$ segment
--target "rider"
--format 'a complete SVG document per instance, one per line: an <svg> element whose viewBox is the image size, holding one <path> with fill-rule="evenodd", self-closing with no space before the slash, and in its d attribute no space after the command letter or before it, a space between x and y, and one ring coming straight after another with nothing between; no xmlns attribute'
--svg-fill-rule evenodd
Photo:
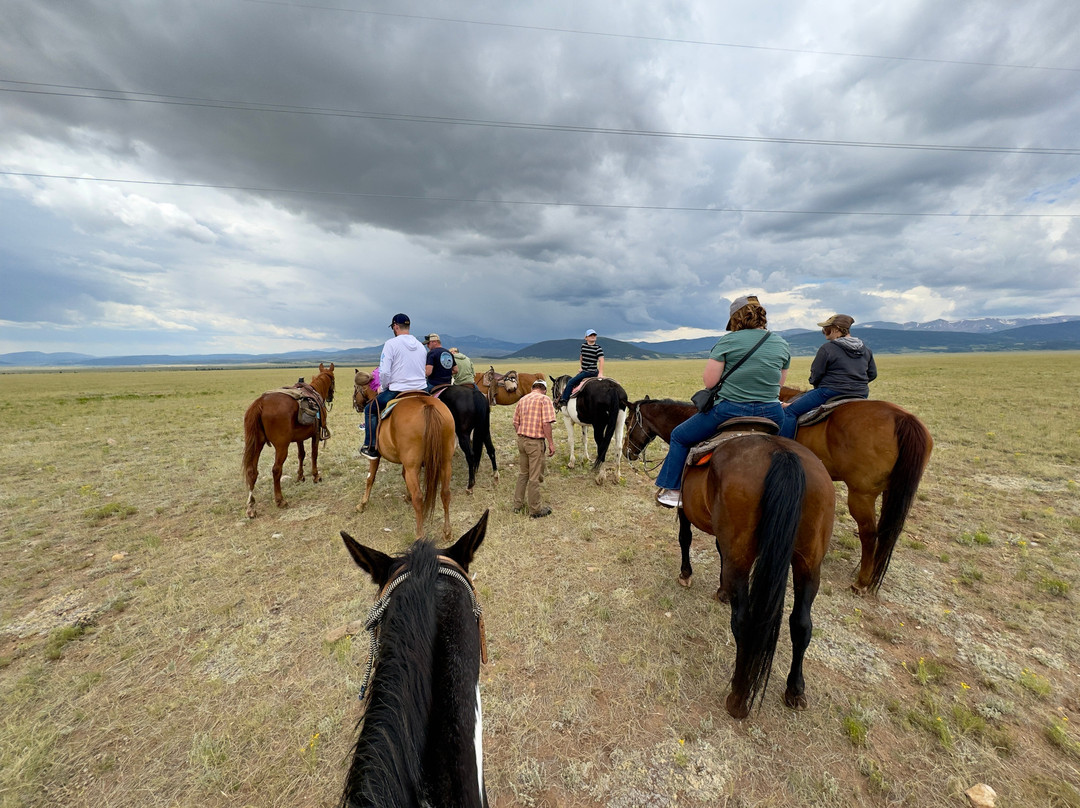
<svg viewBox="0 0 1080 808"><path fill-rule="evenodd" d="M781 437L795 438L799 417L824 403L831 398L842 396L867 398L869 394L869 383L877 377L877 368L870 348L858 338L850 335L850 328L855 323L852 317L842 314L836 314L818 324L827 340L818 350L811 366L809 380L814 389L803 394L793 401L785 403L785 420L781 428Z"/></svg>
<svg viewBox="0 0 1080 808"><path fill-rule="evenodd" d="M711 437L723 421L737 416L755 416L769 418L781 426L784 422L784 411L778 400L779 389L785 381L790 363L790 351L787 342L777 334L765 331L767 324L766 312L755 295L735 298L730 307L726 333L712 348L702 376L705 387L712 387L718 383L726 365L734 366L768 333L767 338L725 382L715 398L715 405L707 412L695 414L672 431L669 450L655 484L658 488L657 502L666 507L679 507L681 503L681 483L683 467L692 446Z"/></svg>
<svg viewBox="0 0 1080 808"><path fill-rule="evenodd" d="M376 435L380 413L386 404L402 392L425 390L426 382L424 362L425 356L422 344L409 333L411 319L403 313L394 314L390 327L395 335L383 345L379 366L380 391L377 396L365 409L365 443L360 452L363 457L373 460L379 458Z"/></svg>
<svg viewBox="0 0 1080 808"><path fill-rule="evenodd" d="M455 364L455 368L453 376L453 384L458 385L472 385L475 389L475 374L473 364L470 358L461 352L455 347L450 347L450 353L454 355Z"/></svg>
<svg viewBox="0 0 1080 808"><path fill-rule="evenodd" d="M585 338L580 350L580 372L567 383L555 405L559 409L566 406L574 388L585 379L592 377L603 378L604 354L602 347L597 342L597 332L591 328L585 331Z"/></svg>
<svg viewBox="0 0 1080 808"><path fill-rule="evenodd" d="M449 350L442 347L439 335L435 333L424 336L424 344L428 349L426 357L425 374L428 380L426 389L429 393L434 387L448 385L452 383L455 366L455 358Z"/></svg>

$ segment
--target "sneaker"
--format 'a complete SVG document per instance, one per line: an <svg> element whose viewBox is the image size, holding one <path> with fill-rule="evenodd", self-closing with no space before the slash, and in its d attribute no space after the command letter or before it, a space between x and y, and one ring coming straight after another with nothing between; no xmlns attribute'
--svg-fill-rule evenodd
<svg viewBox="0 0 1080 808"><path fill-rule="evenodd" d="M681 494L680 490L666 489L661 488L656 495L656 501L659 505L670 508L682 507Z"/></svg>
<svg viewBox="0 0 1080 808"><path fill-rule="evenodd" d="M360 451L361 456L370 460L376 460L380 458L380 454L377 449L367 447L363 447Z"/></svg>
<svg viewBox="0 0 1080 808"><path fill-rule="evenodd" d="M531 518L542 518L547 516L552 513L552 508L549 506L543 506L534 513L531 514Z"/></svg>

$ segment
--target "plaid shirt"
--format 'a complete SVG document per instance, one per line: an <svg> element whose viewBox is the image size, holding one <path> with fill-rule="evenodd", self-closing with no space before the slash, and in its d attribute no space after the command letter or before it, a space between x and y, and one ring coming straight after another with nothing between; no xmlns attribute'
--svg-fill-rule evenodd
<svg viewBox="0 0 1080 808"><path fill-rule="evenodd" d="M520 399L517 403L513 418L513 426L517 434L529 438L545 438L543 424L552 423L556 420L556 413L552 402L545 393L535 390Z"/></svg>

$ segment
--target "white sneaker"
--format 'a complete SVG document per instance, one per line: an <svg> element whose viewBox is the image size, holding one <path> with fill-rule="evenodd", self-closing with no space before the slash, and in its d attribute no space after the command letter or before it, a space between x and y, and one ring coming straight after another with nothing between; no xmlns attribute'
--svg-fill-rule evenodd
<svg viewBox="0 0 1080 808"><path fill-rule="evenodd" d="M665 507L672 508L681 507L682 503L681 498L681 494L680 490L666 489L661 488L658 492L656 498L657 503Z"/></svg>

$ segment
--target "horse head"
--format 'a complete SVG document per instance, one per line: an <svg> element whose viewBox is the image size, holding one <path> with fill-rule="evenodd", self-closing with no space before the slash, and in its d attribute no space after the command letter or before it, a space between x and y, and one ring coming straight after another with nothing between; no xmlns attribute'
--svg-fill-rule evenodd
<svg viewBox="0 0 1080 808"><path fill-rule="evenodd" d="M632 461L637 460L651 441L657 437L657 432L649 426L643 414L641 405L651 400L646 395L646 399L629 404L626 426L626 434L624 442L624 453L628 460Z"/></svg>
<svg viewBox="0 0 1080 808"><path fill-rule="evenodd" d="M329 378L329 385L327 390L323 397L329 410L329 405L333 403L335 388L335 383L334 370L335 366L333 362L330 363L329 367L325 367L320 361L319 369L319 376L327 375ZM313 385L315 380L313 378Z"/></svg>

